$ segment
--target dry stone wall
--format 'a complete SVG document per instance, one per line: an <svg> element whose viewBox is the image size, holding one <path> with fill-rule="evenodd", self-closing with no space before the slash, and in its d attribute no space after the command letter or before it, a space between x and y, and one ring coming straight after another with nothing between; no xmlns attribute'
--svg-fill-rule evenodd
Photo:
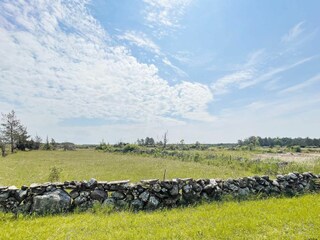
<svg viewBox="0 0 320 240"><path fill-rule="evenodd" d="M209 201L220 200L227 195L236 198L246 198L249 196L261 194L266 196L283 194L294 195L307 192L320 192L320 176L310 172L300 173L295 172L284 175L279 175L274 179L270 179L269 176L258 176L224 180L218 179L199 179L195 180L191 178L167 180L161 181L157 179L145 180L132 184L129 180L108 182L92 179L88 181L67 181L63 183L55 183L33 184L19 188L12 186L0 186L0 210L13 213L36 214L57 213L70 212L76 209L85 210L92 207L95 203L99 203L112 206L121 209L129 208L136 211L141 210L153 210L161 208L169 208L196 203L204 200Z"/></svg>

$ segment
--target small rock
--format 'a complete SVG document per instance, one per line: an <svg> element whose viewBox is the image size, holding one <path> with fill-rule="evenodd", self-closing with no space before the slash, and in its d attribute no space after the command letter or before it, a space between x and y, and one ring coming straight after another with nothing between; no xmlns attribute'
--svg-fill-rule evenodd
<svg viewBox="0 0 320 240"><path fill-rule="evenodd" d="M111 195L114 199L119 200L121 200L125 198L125 194L121 192L117 191L113 192Z"/></svg>
<svg viewBox="0 0 320 240"><path fill-rule="evenodd" d="M104 191L102 191L97 189L93 191L90 194L91 199L96 200L100 202L103 202L107 197L107 193Z"/></svg>
<svg viewBox="0 0 320 240"><path fill-rule="evenodd" d="M5 202L9 197L9 192L4 192L0 194L0 202Z"/></svg>
<svg viewBox="0 0 320 240"><path fill-rule="evenodd" d="M96 186L97 184L97 180L93 178L91 178L87 184L88 187L91 188Z"/></svg>
<svg viewBox="0 0 320 240"><path fill-rule="evenodd" d="M103 205L111 206L111 207L115 206L115 199L113 198L107 198L103 203Z"/></svg>
<svg viewBox="0 0 320 240"><path fill-rule="evenodd" d="M171 196L177 196L179 193L179 189L178 185L173 185L171 190L169 192Z"/></svg>
<svg viewBox="0 0 320 240"><path fill-rule="evenodd" d="M72 190L69 194L72 199L74 199L78 197L80 195L78 191L76 190Z"/></svg>
<svg viewBox="0 0 320 240"><path fill-rule="evenodd" d="M142 201L140 199L136 199L130 202L132 203L130 204L133 209L136 210L141 210L143 209L143 205L144 205Z"/></svg>
<svg viewBox="0 0 320 240"><path fill-rule="evenodd" d="M148 191L146 191L142 193L139 195L139 197L143 202L147 202L149 198L150 194Z"/></svg>
<svg viewBox="0 0 320 240"><path fill-rule="evenodd" d="M147 201L146 209L149 210L153 210L157 208L159 204L159 200L154 196L150 196L148 203Z"/></svg>

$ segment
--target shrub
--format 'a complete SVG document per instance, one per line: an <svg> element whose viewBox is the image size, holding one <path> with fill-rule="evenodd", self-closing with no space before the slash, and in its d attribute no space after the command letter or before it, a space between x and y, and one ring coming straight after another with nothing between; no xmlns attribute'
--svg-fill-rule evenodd
<svg viewBox="0 0 320 240"><path fill-rule="evenodd" d="M56 182L60 180L60 175L62 171L62 169L60 169L55 166L51 168L50 171L49 176L48 178L49 182Z"/></svg>
<svg viewBox="0 0 320 240"><path fill-rule="evenodd" d="M139 146L135 144L127 144L122 150L124 153L131 152L139 150Z"/></svg>

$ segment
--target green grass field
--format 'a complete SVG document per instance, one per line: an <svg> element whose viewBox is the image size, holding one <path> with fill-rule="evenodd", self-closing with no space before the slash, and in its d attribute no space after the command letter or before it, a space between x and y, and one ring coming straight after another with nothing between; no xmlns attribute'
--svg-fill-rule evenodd
<svg viewBox="0 0 320 240"><path fill-rule="evenodd" d="M60 181L69 180L88 180L93 177L99 180L108 180L106 181L128 179L134 182L144 179L158 178L162 179L166 168L166 178L189 177L198 178L202 177L219 178L237 177L242 176L252 175L253 173L244 169L233 169L227 166L218 166L192 162L182 162L177 160L163 159L148 157L110 153L105 153L92 150L79 150L75 151L40 151L20 152L9 155L5 158L0 158L0 185L13 185L20 186L23 184L30 184L36 182L40 183L47 182L51 167L55 166L62 169Z"/></svg>
<svg viewBox="0 0 320 240"><path fill-rule="evenodd" d="M122 212L104 213L103 208L93 213L78 213L61 216L31 217L21 217L16 219L4 214L0 215L0 239L89 239L206 239L320 239L320 195L307 195L302 197L285 199L272 199L242 202L241 203L233 202L205 204L193 207L152 212L142 212L138 213Z"/></svg>
<svg viewBox="0 0 320 240"><path fill-rule="evenodd" d="M9 214L0 213L0 239L160 239L320 239L320 195L306 195L301 197L289 198L274 198L263 200L236 202L237 201L206 203L190 207L150 212L133 213L128 211L118 212L113 212L102 207L83 213L74 213L65 215L40 217L30 216L20 216L16 218ZM114 180L129 179L134 182L142 179L163 178L163 171L167 169L167 178L184 177L201 178L199 177L220 178L237 177L255 175L253 171L245 165L225 164L221 165L204 162L194 162L148 157L110 153L106 153L90 150L79 150L75 151L43 151L19 152L0 159L0 185L14 185L18 186L35 182L47 182L51 167L55 166L62 169L61 180L81 180L93 177L99 180Z"/></svg>

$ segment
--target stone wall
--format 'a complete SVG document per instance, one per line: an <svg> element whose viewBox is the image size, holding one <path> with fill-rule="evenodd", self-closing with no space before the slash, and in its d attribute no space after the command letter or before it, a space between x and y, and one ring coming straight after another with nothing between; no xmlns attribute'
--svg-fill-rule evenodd
<svg viewBox="0 0 320 240"><path fill-rule="evenodd" d="M303 173L295 173L284 175L278 175L275 179L271 179L267 176L258 176L224 180L218 179L199 179L195 180L190 178L159 181L158 179L147 180L143 180L132 185L129 180L108 182L92 179L89 181L67 181L63 183L54 183L32 184L28 187L23 185L20 189L14 186L0 186L0 210L6 212L30 214L34 213L39 214L69 212L75 209L85 210L93 206L94 203L100 203L118 208L129 208L136 211L141 210L152 210L160 208L169 208L196 203L204 200L207 201L222 200L224 196L231 196L235 198L245 198L262 194L266 196L270 196L283 194L288 195L294 195L303 193L320 191L320 176L309 172Z"/></svg>

